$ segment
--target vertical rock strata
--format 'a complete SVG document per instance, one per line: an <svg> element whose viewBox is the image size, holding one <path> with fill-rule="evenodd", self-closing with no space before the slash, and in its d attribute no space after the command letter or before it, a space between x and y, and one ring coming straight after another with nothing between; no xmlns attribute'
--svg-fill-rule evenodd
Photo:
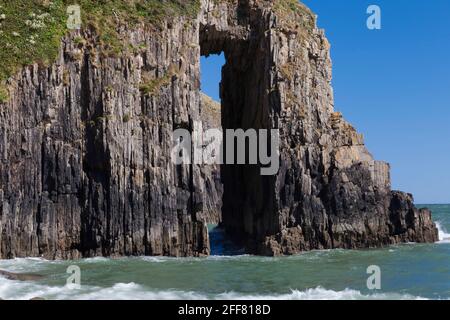
<svg viewBox="0 0 450 320"><path fill-rule="evenodd" d="M329 45L322 31L316 28L315 15L295 1L223 1L203 0L197 19L185 17L168 17L161 29L142 24L130 28L118 26L136 51L119 57L102 54L94 31L88 28L68 34L62 41L60 53L56 61L47 68L34 64L26 67L8 81L10 99L0 106L0 257L37 256L66 259L92 256L149 255L196 256L210 253L206 221L220 219L216 209L222 205L222 224L234 239L245 244L249 252L268 255L291 254L310 249L375 247L407 241L432 242L437 240L437 231L428 210L414 208L411 195L390 191L389 164L374 160L365 147L362 136L333 109ZM171 161L172 131L177 128L193 129L193 123L206 117L200 94L200 56L224 51L226 57L221 86L223 128L280 129L280 170L276 176L261 176L258 166L222 166L223 204L219 202L221 195L216 170L196 165L175 166Z"/></svg>
<svg viewBox="0 0 450 320"><path fill-rule="evenodd" d="M209 164L200 166L201 175L203 180L205 193L204 193L202 209L198 216L200 220L213 224L219 224L222 220L222 207L223 187L220 164ZM209 97L202 93L201 98L200 110L202 127L203 131L211 129L217 129L222 130L221 119L221 104L213 100ZM211 141L204 141L202 145L207 146L213 142Z"/></svg>
<svg viewBox="0 0 450 320"><path fill-rule="evenodd" d="M0 257L31 256L43 256L47 258L77 258L83 256L153 255L192 256L208 254L209 250L207 228L197 217L205 192L199 168L192 165L174 166L171 160L173 128L183 127L190 128L193 121L200 119L198 20L178 17L159 28L139 24L131 30L119 25L134 51L120 57L105 55L94 31L89 28L79 32L73 32L62 40L60 53L56 61L47 69L36 64L25 68L10 83L10 101L0 106L0 219Z"/></svg>

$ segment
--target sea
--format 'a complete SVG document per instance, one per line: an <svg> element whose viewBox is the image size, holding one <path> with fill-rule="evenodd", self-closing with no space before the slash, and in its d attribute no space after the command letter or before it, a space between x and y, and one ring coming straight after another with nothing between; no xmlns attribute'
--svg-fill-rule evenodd
<svg viewBox="0 0 450 320"><path fill-rule="evenodd" d="M29 299L33 298L82 300L143 299L147 300L160 299L244 299L248 300L259 299L329 299L333 300L382 299L397 300L408 299L450 299L450 205L420 205L431 209L439 230L439 242L432 244L422 244L410 243L378 249L358 250L328 250L307 252L292 256L280 257L261 257L243 254L242 250L225 241L222 230L210 226L212 255L204 258L137 257L116 259L102 258L91 258L73 261L50 261L38 258L21 258L10 260L0 260L0 270L18 273L29 273L41 275L39 279L32 281L9 280L0 276L0 299ZM377 286L368 286L368 278L374 275L368 266L379 266L377 275L379 282ZM67 272L79 271L77 279Z"/></svg>

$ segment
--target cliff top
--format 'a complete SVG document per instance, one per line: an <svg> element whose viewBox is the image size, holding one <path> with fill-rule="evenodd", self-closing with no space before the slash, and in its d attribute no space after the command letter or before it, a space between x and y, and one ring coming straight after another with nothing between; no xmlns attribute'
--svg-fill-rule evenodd
<svg viewBox="0 0 450 320"><path fill-rule="evenodd" d="M94 29L99 35L99 40L105 47L105 51L118 54L123 48L123 42L117 29L118 25L145 23L155 25L167 17L186 16L195 16L200 8L200 0L171 0L161 1L153 0L149 1L141 0L29 0L0 0L0 52L0 82L3 82L16 72L22 67L36 62L46 65L53 61L59 52L61 38L68 32L67 25L68 16L67 9L68 5L78 4L81 8L82 25ZM6 99L6 91L0 87L0 102Z"/></svg>
<svg viewBox="0 0 450 320"><path fill-rule="evenodd" d="M126 41L120 33L119 26L124 25L135 25L141 23L153 26L157 26L169 17L173 19L180 16L195 17L200 10L201 0L46 0L0 0L0 55L0 102L7 100L7 91L5 87L5 81L22 67L34 63L38 63L45 66L51 63L56 57L59 51L62 37L68 32L67 25L68 16L67 9L69 5L77 4L82 8L81 12L82 26L91 28L99 35L98 40L102 48L102 52L108 55L120 54L129 49ZM310 10L296 0L282 0L270 1L262 0L257 4L271 6L281 18L283 28L294 29L301 27L313 27L315 23L315 17ZM238 3L238 0L227 0L231 3ZM76 41L82 42L83 38L75 38Z"/></svg>

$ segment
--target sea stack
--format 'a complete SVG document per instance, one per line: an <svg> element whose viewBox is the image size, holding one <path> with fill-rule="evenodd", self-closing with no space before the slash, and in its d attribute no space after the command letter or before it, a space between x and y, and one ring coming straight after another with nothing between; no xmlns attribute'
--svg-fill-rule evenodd
<svg viewBox="0 0 450 320"><path fill-rule="evenodd" d="M111 19L116 40L111 43L101 34L102 30L87 15L80 30L70 30L62 36L58 56L47 64L35 61L12 74L5 82L9 98L0 101L0 258L40 256L50 259L72 259L81 257L139 255L200 256L210 254L206 222L220 221L231 238L243 244L248 253L263 255L294 254L305 250L337 248L351 249L377 247L404 242L434 242L439 238L429 210L415 208L411 195L391 190L388 164L374 159L365 147L363 138L334 108L331 76L330 46L322 30L317 28L315 14L295 0L261 1L242 0L158 1L159 5L179 8L150 21L127 18L137 6L137 1L130 1L126 14L117 9L109 17L105 14L101 19ZM233 129L278 129L280 133L280 169L275 176L261 176L258 165L225 165L211 169L201 165L176 165L171 162L172 132L177 128L193 129L194 122L209 120L200 91L200 56L224 52L227 61L222 71L221 94L221 127Z"/></svg>

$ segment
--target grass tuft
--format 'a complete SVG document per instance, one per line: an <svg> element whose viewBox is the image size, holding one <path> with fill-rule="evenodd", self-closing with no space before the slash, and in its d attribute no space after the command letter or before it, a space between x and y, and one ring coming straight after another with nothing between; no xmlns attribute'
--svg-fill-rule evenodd
<svg viewBox="0 0 450 320"><path fill-rule="evenodd" d="M313 12L307 7L302 3L297 0L275 0L273 3L273 7L275 11L282 19L282 24L284 24L286 28L294 30L300 28L308 32L314 29L316 24L316 18Z"/></svg>
<svg viewBox="0 0 450 320"><path fill-rule="evenodd" d="M8 91L4 87L0 85L0 103L4 103L8 101L9 97Z"/></svg>

